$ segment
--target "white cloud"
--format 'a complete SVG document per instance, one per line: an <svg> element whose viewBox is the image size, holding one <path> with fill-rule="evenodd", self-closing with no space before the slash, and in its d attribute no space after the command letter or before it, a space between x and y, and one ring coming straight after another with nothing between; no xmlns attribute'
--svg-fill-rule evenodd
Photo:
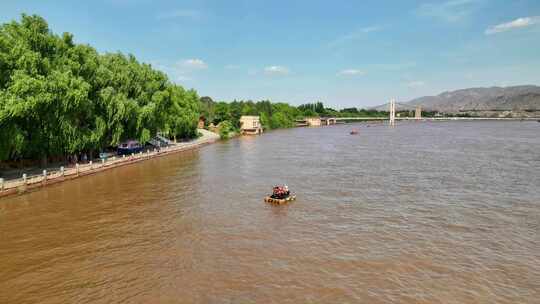
<svg viewBox="0 0 540 304"><path fill-rule="evenodd" d="M264 73L268 75L286 75L290 73L289 69L287 67L281 66L269 66L264 68Z"/></svg>
<svg viewBox="0 0 540 304"><path fill-rule="evenodd" d="M540 24L540 16L534 16L530 17L525 17L519 18L509 22L500 24L487 28L484 34L489 35L499 33L515 29L523 28L535 25L536 24Z"/></svg>
<svg viewBox="0 0 540 304"><path fill-rule="evenodd" d="M194 80L194 77L197 71L200 71L208 68L208 66L203 60L199 59L187 59L185 60L181 60L174 63L168 62L152 61L151 63L153 67L166 73L170 78L172 80L176 82L182 82Z"/></svg>
<svg viewBox="0 0 540 304"><path fill-rule="evenodd" d="M360 70L354 69L346 69L344 70L340 70L342 71L338 72L338 75L343 76L361 76L365 75L365 72Z"/></svg>
<svg viewBox="0 0 540 304"><path fill-rule="evenodd" d="M371 26L363 27L351 32L341 36L332 41L327 45L330 47L334 47L343 44L348 43L361 38L367 34L368 33L374 32L382 30L382 27L377 25L373 25Z"/></svg>
<svg viewBox="0 0 540 304"><path fill-rule="evenodd" d="M475 5L482 1L479 0L451 0L446 2L438 3L425 3L421 5L416 9L416 13L421 16L430 17L441 19L448 22L456 22L461 21L465 19L471 15L475 8Z"/></svg>
<svg viewBox="0 0 540 304"><path fill-rule="evenodd" d="M184 68L192 70L197 70L206 69L209 67L208 66L203 60L199 59L187 59L178 63L178 65Z"/></svg>
<svg viewBox="0 0 540 304"><path fill-rule="evenodd" d="M425 86L427 84L423 81L412 81L410 82L406 83L407 87L412 88L417 88Z"/></svg>
<svg viewBox="0 0 540 304"><path fill-rule="evenodd" d="M185 18L196 19L200 17L201 16L200 12L196 10L182 9L177 9L179 10L174 10L160 14L157 17L158 20L174 19L179 18Z"/></svg>

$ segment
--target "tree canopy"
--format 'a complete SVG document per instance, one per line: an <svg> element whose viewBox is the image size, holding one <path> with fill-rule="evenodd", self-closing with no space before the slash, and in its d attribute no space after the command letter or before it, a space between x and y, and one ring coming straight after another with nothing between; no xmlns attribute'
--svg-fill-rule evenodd
<svg viewBox="0 0 540 304"><path fill-rule="evenodd" d="M328 116L337 117L379 117L389 115L385 112L379 112L375 110L369 110L353 108L348 108L337 111L331 108L326 108L322 102L304 104L296 107L289 104L280 102L276 103L266 100L255 102L250 100L246 101L240 101L224 102L226 101L215 102L209 97L201 97L200 102L200 106L203 110L201 115L205 117L207 123L213 123L215 126L222 122L226 121L237 130L240 126L239 118L243 115L259 115L261 123L265 129L289 128L295 126L297 120L302 120L308 117Z"/></svg>
<svg viewBox="0 0 540 304"><path fill-rule="evenodd" d="M92 46L74 43L73 35L66 33L58 35L51 32L46 21L40 16L22 15L21 20L0 25L0 160L24 158L44 158L64 155L85 151L94 151L116 145L125 139L138 139L143 143L159 132L172 137L196 137L196 128L199 115L199 99L196 92L171 83L165 74L153 69L150 65L138 62L134 56L117 53L99 54Z"/></svg>

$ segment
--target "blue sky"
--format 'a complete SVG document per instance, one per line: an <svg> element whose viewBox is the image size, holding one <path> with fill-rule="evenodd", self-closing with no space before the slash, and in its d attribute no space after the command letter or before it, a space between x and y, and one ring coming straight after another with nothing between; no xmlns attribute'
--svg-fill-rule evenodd
<svg viewBox="0 0 540 304"><path fill-rule="evenodd" d="M352 106L365 107L383 103L392 97L405 101L420 96L437 94L447 90L481 86L502 86L526 84L540 84L540 0L361 1L276 1L247 0L243 1L179 1L135 0L58 1L20 1L1 0L0 5L0 23L19 18L21 13L38 14L47 19L52 30L58 34L67 31L74 34L77 42L90 44L102 52L121 52L134 54L138 59L166 72L175 82L218 100L244 99L282 101L298 104L319 101L336 108Z"/></svg>

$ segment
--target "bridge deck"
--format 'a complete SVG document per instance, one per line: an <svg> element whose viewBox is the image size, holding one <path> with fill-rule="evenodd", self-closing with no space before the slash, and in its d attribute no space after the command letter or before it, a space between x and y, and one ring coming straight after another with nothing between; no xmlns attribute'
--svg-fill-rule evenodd
<svg viewBox="0 0 540 304"><path fill-rule="evenodd" d="M433 121L437 121L442 120L440 121L451 120L538 120L538 118L503 118L499 117L495 118L483 117L423 117L419 119L412 117L395 117L396 120L414 120ZM336 117L335 119L338 121L351 120L389 120L389 117Z"/></svg>

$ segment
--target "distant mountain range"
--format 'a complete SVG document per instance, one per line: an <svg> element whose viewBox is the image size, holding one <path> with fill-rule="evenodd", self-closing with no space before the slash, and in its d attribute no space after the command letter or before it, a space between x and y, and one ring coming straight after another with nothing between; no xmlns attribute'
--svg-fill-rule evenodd
<svg viewBox="0 0 540 304"><path fill-rule="evenodd" d="M397 103L396 107L398 111L403 110L413 110L419 105L424 110L436 111L450 113L473 111L493 111L510 110L514 111L535 110L540 110L540 86L527 85L525 86L499 87L481 88L472 88L442 93L436 96L426 96L414 99L404 103ZM389 105L385 104L372 108L381 111L388 111Z"/></svg>

